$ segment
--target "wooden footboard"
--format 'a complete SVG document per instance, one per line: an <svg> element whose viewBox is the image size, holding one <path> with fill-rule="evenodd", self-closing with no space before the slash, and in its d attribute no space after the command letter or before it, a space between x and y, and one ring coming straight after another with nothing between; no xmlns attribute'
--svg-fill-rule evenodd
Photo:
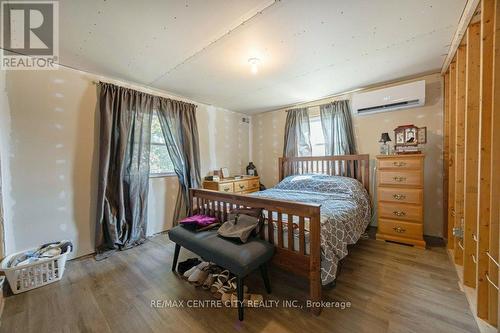
<svg viewBox="0 0 500 333"><path fill-rule="evenodd" d="M191 205L194 213L200 213L216 217L222 221L227 220L228 213L232 208L243 207L261 208L266 211L267 229L267 236L262 228L260 236L276 246L276 253L273 259L273 263L282 268L291 272L308 278L310 286L309 297L312 302L317 302L321 300L321 278L320 255L320 205L314 204L309 204L255 197L198 189L190 189L190 196ZM284 229L294 230L293 221L298 218L298 249L294 249L294 232L287 232L287 244L285 247L284 234ZM306 253L306 227L307 223L309 227L309 253ZM312 307L312 311L317 314L322 310L318 307ZM276 222L277 230L277 239L272 221Z"/></svg>

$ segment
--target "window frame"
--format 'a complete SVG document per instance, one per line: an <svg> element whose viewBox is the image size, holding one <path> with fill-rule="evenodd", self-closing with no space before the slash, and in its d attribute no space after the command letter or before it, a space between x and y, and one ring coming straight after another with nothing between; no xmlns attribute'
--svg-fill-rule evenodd
<svg viewBox="0 0 500 333"><path fill-rule="evenodd" d="M318 115L314 114L315 115L309 115L310 136L311 146L311 150L312 156L326 156L325 138L324 138L322 126L321 121L321 117L318 113ZM314 121L314 123L319 123L321 136L323 137L322 148L323 146L323 154L321 155L317 155L313 154L313 146L320 146L312 143L312 132L311 128Z"/></svg>
<svg viewBox="0 0 500 333"><path fill-rule="evenodd" d="M175 172L159 173L151 173L150 171L149 178L162 178L173 177L177 177L177 174Z"/></svg>
<svg viewBox="0 0 500 333"><path fill-rule="evenodd" d="M176 177L177 175L175 172L175 171L164 172L154 173L150 171L149 174L149 178L157 178L172 177ZM166 144L160 143L156 143L150 142L150 146L166 146ZM150 153L151 155L151 152Z"/></svg>
<svg viewBox="0 0 500 333"><path fill-rule="evenodd" d="M175 172L175 170L166 172L161 172L155 173L151 172L151 168L150 170L149 174L149 178L156 178L173 177L177 177L177 175ZM159 142L155 142L151 139L150 141L150 147L155 146L167 146L167 144L165 143ZM155 110L155 115L154 113L153 118L152 122L156 117L159 120L158 116ZM152 125L151 127L151 132L152 132ZM151 137L152 139L152 133L151 133ZM150 150L150 155L151 153L151 148ZM171 158L170 161L172 161ZM169 157L170 159L170 154ZM151 157L150 160L151 162Z"/></svg>

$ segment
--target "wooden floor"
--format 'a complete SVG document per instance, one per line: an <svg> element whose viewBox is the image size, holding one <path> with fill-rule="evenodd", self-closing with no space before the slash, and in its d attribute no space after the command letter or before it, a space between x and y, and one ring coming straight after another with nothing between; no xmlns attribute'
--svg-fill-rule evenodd
<svg viewBox="0 0 500 333"><path fill-rule="evenodd" d="M336 288L324 291L324 300L352 302L352 307L344 309L324 309L319 318L300 308L266 308L245 309L245 322L238 322L236 310L229 308L151 308L151 300L166 300L213 299L208 292L195 288L169 271L174 247L164 234L136 248L115 254L106 260L98 262L89 257L69 262L63 280L55 284L7 298L0 332L235 332L378 332L478 332L477 327L468 307L464 294L458 289L457 276L444 248L436 247L425 251L409 247L372 240L362 240L353 248L345 263ZM306 299L307 281L271 267L270 272L273 294L265 299L280 300ZM253 274L247 281L250 291L265 293L259 274ZM189 253L182 249L181 260L189 257Z"/></svg>

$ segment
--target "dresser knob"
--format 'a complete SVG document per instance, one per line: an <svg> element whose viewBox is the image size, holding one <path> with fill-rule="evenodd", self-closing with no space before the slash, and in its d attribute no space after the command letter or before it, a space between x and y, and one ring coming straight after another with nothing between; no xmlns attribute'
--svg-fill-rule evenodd
<svg viewBox="0 0 500 333"><path fill-rule="evenodd" d="M403 211L393 211L393 214L396 216L400 217L402 216L406 216L406 213Z"/></svg>
<svg viewBox="0 0 500 333"><path fill-rule="evenodd" d="M399 227L394 227L393 230L398 233L403 233L407 230L406 229Z"/></svg>
<svg viewBox="0 0 500 333"><path fill-rule="evenodd" d="M224 188L224 191L227 192L229 191L229 188Z"/></svg>
<svg viewBox="0 0 500 333"><path fill-rule="evenodd" d="M393 162L393 165L397 167L401 167L406 166L406 162L398 161L400 162Z"/></svg>
<svg viewBox="0 0 500 333"><path fill-rule="evenodd" d="M393 198L397 200L402 200L406 199L406 195L402 194L395 194L394 193Z"/></svg>
<svg viewBox="0 0 500 333"><path fill-rule="evenodd" d="M245 186L240 184L239 187L241 189L245 188L243 187Z"/></svg>
<svg viewBox="0 0 500 333"><path fill-rule="evenodd" d="M393 176L393 180L397 182L402 182L406 180L406 177L398 176L394 177Z"/></svg>

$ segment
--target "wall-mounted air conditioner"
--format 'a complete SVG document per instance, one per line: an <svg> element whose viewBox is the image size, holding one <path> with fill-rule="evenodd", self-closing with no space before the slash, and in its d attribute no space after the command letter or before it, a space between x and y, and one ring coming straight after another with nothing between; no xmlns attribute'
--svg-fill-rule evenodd
<svg viewBox="0 0 500 333"><path fill-rule="evenodd" d="M363 115L409 108L424 106L425 102L425 80L410 83L372 91L354 94L352 98L352 105L354 114Z"/></svg>

